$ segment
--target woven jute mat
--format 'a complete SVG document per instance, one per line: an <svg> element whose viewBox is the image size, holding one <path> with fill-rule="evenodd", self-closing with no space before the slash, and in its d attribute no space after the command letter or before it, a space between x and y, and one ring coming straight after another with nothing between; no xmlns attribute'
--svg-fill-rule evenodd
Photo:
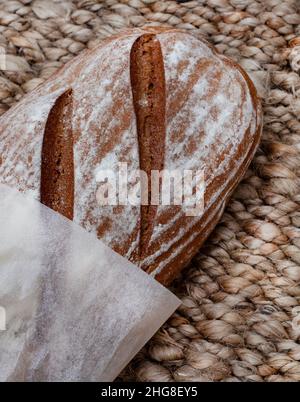
<svg viewBox="0 0 300 402"><path fill-rule="evenodd" d="M102 39L128 26L142 26L146 24L164 24L187 29L196 29L217 47L218 51L238 61L250 74L257 86L264 103L264 127L263 140L249 171L232 198L221 221L189 268L174 285L174 290L182 299L183 305L157 334L120 377L126 381L300 381L300 207L299 179L300 175L300 25L299 0L202 0L195 1L103 0L0 0L0 50L8 54L7 61L10 71L0 72L0 110L2 114L26 93L45 80L58 68L87 47L92 48Z"/></svg>

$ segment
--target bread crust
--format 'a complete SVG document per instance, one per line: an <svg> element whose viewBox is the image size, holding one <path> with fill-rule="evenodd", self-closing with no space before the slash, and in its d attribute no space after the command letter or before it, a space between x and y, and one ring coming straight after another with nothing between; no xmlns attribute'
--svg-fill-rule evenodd
<svg viewBox="0 0 300 402"><path fill-rule="evenodd" d="M168 284L191 259L216 225L232 192L245 172L258 146L262 128L262 110L254 85L244 70L233 61L217 53L207 42L185 31L158 27L148 27L123 32L102 42L97 48L84 52L53 75L48 81L37 88L0 118L1 181L32 194L48 206L58 211L95 234L108 245L163 283ZM116 169L119 162L126 162L130 172L144 167L148 174L153 169L177 169L206 170L205 208L202 217L187 217L182 206L139 207L127 205L99 206L96 199L97 185L96 176L100 169ZM68 143L58 144L64 149L63 172L67 174L58 177L58 186L51 181L55 176L55 158L50 160L50 173L47 177L47 162L49 158L49 135L56 130L66 133ZM69 102L65 102L71 95L72 119ZM146 103L140 102L144 90ZM74 147L70 153L70 143Z"/></svg>
<svg viewBox="0 0 300 402"><path fill-rule="evenodd" d="M72 91L67 91L58 98L51 110L46 123L43 141L41 168L41 202L69 219L73 220L74 200L74 166L73 149L72 126Z"/></svg>

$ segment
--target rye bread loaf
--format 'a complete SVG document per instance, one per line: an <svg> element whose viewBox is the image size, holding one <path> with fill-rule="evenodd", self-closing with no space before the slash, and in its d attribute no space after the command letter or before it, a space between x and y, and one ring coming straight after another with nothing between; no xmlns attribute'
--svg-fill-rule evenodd
<svg viewBox="0 0 300 402"><path fill-rule="evenodd" d="M1 181L33 195L42 202L95 234L108 245L165 284L170 282L198 250L219 219L230 194L246 170L259 142L261 131L261 108L254 86L245 72L232 61L216 53L209 44L184 31L151 27L131 30L105 40L95 49L83 53L60 70L45 83L26 96L2 117L0 123L0 175ZM99 206L96 195L98 185L96 178L98 170L117 169L119 162L127 162L129 172L140 169L150 175L151 170L176 169L204 170L206 185L204 214L199 217L186 216L182 206L133 206L129 205Z"/></svg>

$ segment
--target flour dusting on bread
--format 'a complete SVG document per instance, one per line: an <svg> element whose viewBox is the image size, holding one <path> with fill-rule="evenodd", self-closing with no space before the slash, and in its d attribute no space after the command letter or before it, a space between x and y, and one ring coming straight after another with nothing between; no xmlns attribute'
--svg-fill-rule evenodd
<svg viewBox="0 0 300 402"><path fill-rule="evenodd" d="M246 74L233 62L218 54L207 43L184 31L153 27L133 29L103 41L97 48L87 51L69 63L46 82L24 98L0 119L0 173L1 181L26 192L31 192L37 199L41 198L41 169L45 128L48 117L58 98L68 91L72 91L72 111L71 127L74 146L74 221L95 234L108 245L166 283L189 261L214 227L230 194L247 168L259 141L261 129L261 111L255 90ZM165 119L165 129L161 126L157 139L163 151L163 169L204 170L206 183L205 208L203 217L187 217L182 206L160 206L144 214L139 206L123 205L100 206L96 196L98 188L97 175L101 170L111 169L117 173L119 161L127 163L129 178L128 186L134 186L133 172L141 168L141 135L137 117L142 118L145 111L154 125L156 119ZM145 54L137 57L154 57L149 52L154 52L160 45L165 78L165 83L158 80L165 89L165 116L160 115L159 109L155 103L161 92L152 87L148 95L139 94L134 100L132 77L130 71L132 63L131 51L138 38L147 35L153 39L152 47L145 47ZM144 77L140 71L139 80L155 79L161 73L153 67ZM141 228L145 219L151 219L151 231L146 224L147 237ZM141 242L145 243L141 252Z"/></svg>

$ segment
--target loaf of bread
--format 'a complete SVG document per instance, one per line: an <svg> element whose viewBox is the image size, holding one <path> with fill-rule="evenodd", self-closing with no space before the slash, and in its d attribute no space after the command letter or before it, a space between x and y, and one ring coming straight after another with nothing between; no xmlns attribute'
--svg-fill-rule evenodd
<svg viewBox="0 0 300 402"><path fill-rule="evenodd" d="M94 233L108 245L165 284L169 283L194 255L215 226L232 191L247 169L259 142L262 124L261 108L254 86L245 72L234 62L216 53L210 45L191 34L181 30L148 27L130 30L105 40L96 48L83 53L61 69L45 83L26 96L0 119L0 181L31 194L41 202ZM203 216L187 216L182 205L100 205L97 199L97 172L107 169L118 170L120 162L127 163L128 173L141 169L149 176L152 170L204 170L206 187Z"/></svg>

